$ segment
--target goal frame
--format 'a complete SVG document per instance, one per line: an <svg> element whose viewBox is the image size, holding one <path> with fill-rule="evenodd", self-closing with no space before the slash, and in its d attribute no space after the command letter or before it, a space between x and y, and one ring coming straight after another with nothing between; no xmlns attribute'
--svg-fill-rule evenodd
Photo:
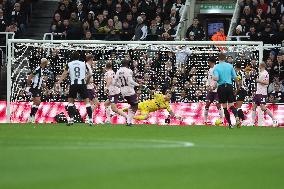
<svg viewBox="0 0 284 189"><path fill-rule="evenodd" d="M91 40L42 40L22 39L9 39L8 42L7 46L8 50L7 73L7 97L6 104L7 102L6 111L6 122L10 124L11 108L11 98L12 90L11 92L12 83L11 79L12 73L12 57L14 53L13 48L15 43L37 43L41 44L45 43L62 44L60 43L75 44L99 44L126 45L130 44L135 45L135 44L140 45L253 45L258 46L259 52L259 62L260 64L263 60L263 51L264 47L263 42L259 41L113 41Z"/></svg>

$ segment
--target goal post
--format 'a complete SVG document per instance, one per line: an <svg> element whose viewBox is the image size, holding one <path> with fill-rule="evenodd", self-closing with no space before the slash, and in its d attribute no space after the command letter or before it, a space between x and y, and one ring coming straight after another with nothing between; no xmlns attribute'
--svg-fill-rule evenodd
<svg viewBox="0 0 284 189"><path fill-rule="evenodd" d="M109 53L110 51L119 57L130 51L139 51L147 53L169 51L177 53L183 48L188 48L192 55L196 54L207 57L212 56L216 56L218 52L224 51L222 52L229 54L239 54L237 53L253 54L254 58L257 58L259 63L263 61L263 42L243 41L109 41L87 40L80 40L76 41L72 40L41 40L19 39L8 39L8 52L7 75L7 99L6 118L7 122L11 122L12 108L13 110L11 103L16 101L15 93L19 93L19 77L23 75L23 70L27 70L28 64L28 59L30 55L30 51L35 48L42 48L42 56L46 57L50 54L52 49L63 49L67 51L73 51L75 50L93 52L100 52L104 57L104 53ZM193 65L194 63L194 59L192 59ZM199 63L195 65L198 66Z"/></svg>

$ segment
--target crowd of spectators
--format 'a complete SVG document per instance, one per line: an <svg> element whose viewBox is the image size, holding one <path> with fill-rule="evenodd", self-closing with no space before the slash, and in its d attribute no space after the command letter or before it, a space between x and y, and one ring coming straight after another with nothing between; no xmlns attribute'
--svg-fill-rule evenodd
<svg viewBox="0 0 284 189"><path fill-rule="evenodd" d="M238 24L235 29L233 35L236 36L246 36L249 38L243 38L240 40L262 41L266 44L281 44L284 39L284 0L238 0L240 7L240 15L239 19Z"/></svg>
<svg viewBox="0 0 284 189"><path fill-rule="evenodd" d="M105 0L84 0L73 3L76 1L66 0L61 0L56 11L55 11L51 25L50 30L54 35L56 39L64 39L77 40L81 39L116 40L168 40L174 40L175 35L182 11L184 7L185 0Z"/></svg>
<svg viewBox="0 0 284 189"><path fill-rule="evenodd" d="M14 32L16 38L19 37L25 33L27 26L28 23L30 19L31 13L31 8L32 0L0 0L0 32Z"/></svg>

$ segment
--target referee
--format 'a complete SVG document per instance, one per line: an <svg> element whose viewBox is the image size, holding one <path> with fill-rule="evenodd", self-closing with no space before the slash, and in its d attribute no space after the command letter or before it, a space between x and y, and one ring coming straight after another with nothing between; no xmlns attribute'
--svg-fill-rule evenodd
<svg viewBox="0 0 284 189"><path fill-rule="evenodd" d="M237 111L233 104L235 100L232 83L232 81L237 79L236 73L232 65L226 62L225 63L226 57L226 55L222 53L221 52L218 56L219 62L214 68L213 72L214 78L217 82L218 86L217 91L219 98L219 102L222 106L224 110L225 117L229 125L229 128L233 128L228 110L228 106L234 115L236 119L236 124L239 128L240 124L240 123Z"/></svg>

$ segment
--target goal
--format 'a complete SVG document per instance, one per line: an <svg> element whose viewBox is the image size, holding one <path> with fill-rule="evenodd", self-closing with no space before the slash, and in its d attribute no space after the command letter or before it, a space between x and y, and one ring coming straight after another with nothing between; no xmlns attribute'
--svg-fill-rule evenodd
<svg viewBox="0 0 284 189"><path fill-rule="evenodd" d="M237 60L243 63L243 66L249 64L251 59L256 59L258 64L263 58L263 42L237 41L222 41L218 42L212 41L106 41L84 40L77 41L45 40L35 40L13 39L8 41L7 88L7 111L6 116L7 122L22 122L27 116L30 107L29 102L31 97L25 93L26 81L27 76L39 63L40 59L44 57L50 60L49 68L45 79L46 81L43 87L43 101L52 103L66 101L66 91L68 91L68 81L66 81L66 87L61 91L56 91L54 87L54 83L62 72L64 66L69 60L69 54L73 51L80 51L83 60L85 55L90 53L94 55L96 64L94 66L94 77L98 99L101 101L105 100L103 75L105 62L111 61L115 70L120 67L120 61L124 58L131 58L132 61L131 66L134 71L135 78L137 78L145 80L145 88L150 88L157 91L173 90L175 97L172 102L197 102L204 100L204 79L208 70L207 61L208 57L217 57L219 52L223 52ZM142 100L150 96L143 88L139 90L139 99ZM189 93L188 99L184 101L184 92ZM21 104L25 102L24 106Z"/></svg>

